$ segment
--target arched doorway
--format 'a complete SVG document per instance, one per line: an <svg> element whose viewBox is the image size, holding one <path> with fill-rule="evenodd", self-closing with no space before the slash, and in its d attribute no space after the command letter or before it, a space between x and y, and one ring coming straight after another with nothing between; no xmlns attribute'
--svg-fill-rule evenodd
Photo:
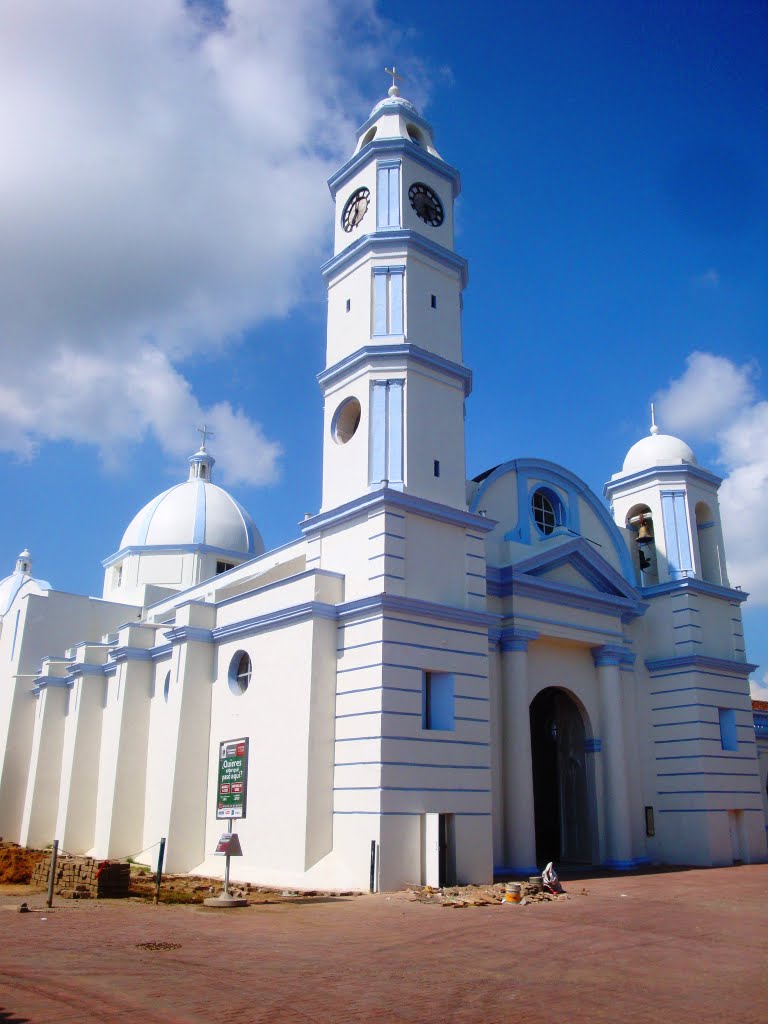
<svg viewBox="0 0 768 1024"><path fill-rule="evenodd" d="M576 703L563 689L551 687L540 692L530 705L530 717L537 862L555 861L573 863L591 863L591 826L586 765L584 720Z"/></svg>

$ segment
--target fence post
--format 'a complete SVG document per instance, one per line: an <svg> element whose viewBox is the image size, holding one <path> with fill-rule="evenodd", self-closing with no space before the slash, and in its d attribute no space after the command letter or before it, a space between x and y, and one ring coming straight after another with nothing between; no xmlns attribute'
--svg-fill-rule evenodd
<svg viewBox="0 0 768 1024"><path fill-rule="evenodd" d="M58 847L58 840L54 840L52 848L48 886L47 906L49 909L52 907L57 857Z"/></svg>
<svg viewBox="0 0 768 1024"><path fill-rule="evenodd" d="M156 890L154 900L155 904L159 904L162 875L166 839L164 836L160 841L157 865L156 884Z"/></svg>

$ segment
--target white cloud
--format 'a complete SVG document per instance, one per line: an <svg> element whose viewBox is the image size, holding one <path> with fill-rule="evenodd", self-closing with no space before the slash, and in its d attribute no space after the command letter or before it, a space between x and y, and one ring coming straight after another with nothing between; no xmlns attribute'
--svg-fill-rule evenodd
<svg viewBox="0 0 768 1024"><path fill-rule="evenodd" d="M183 359L239 339L247 328L283 315L300 302L306 279L317 272L329 231L329 202L324 179L348 153L355 125L346 115L361 109L350 81L359 66L382 62L377 50L384 32L371 3L348 0L230 0L221 24L202 19L205 3L179 0L29 0L0 7L0 148L0 296L3 372L0 387L0 448L28 458L45 440L67 438L98 445L109 463L122 445L151 432L170 455L188 451L191 424L204 417L219 429L215 448L224 479L260 483L272 478L279 449L244 412L223 403L202 410L183 374ZM248 460L233 458L240 446L249 452Z"/></svg>
<svg viewBox="0 0 768 1024"><path fill-rule="evenodd" d="M684 439L692 441L701 438L709 439L753 400L756 369L752 364L738 366L724 357L694 350L687 358L685 372L656 397L657 420L663 432L680 433Z"/></svg>
<svg viewBox="0 0 768 1024"><path fill-rule="evenodd" d="M710 267L705 271L693 277L692 282L694 286L699 289L716 289L720 283L720 276L718 271L714 268Z"/></svg>
<svg viewBox="0 0 768 1024"><path fill-rule="evenodd" d="M752 604L768 604L768 547L765 529L765 511L768 506L768 402L757 398L755 384L759 368L753 363L739 366L725 357L695 351L688 357L686 372L657 397L658 420L662 430L680 434L687 441L706 439L717 444L717 461L726 471L720 490L720 502L730 582L750 592Z"/></svg>

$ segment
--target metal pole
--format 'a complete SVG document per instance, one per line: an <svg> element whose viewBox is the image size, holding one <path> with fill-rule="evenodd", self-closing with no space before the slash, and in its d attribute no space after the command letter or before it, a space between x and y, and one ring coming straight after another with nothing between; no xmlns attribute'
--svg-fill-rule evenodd
<svg viewBox="0 0 768 1024"><path fill-rule="evenodd" d="M375 893L375 876L376 854L376 841L371 839L370 862L370 893Z"/></svg>
<svg viewBox="0 0 768 1024"><path fill-rule="evenodd" d="M156 882L156 888L154 900L155 904L159 904L161 885L166 839L164 836L160 841L157 865Z"/></svg>
<svg viewBox="0 0 768 1024"><path fill-rule="evenodd" d="M58 847L58 840L54 840L52 849L48 887L47 905L48 909L52 907L57 857Z"/></svg>
<svg viewBox="0 0 768 1024"><path fill-rule="evenodd" d="M229 896L230 859L230 856L228 852L225 856L224 894L224 898ZM233 818L228 818L228 832L231 834L233 830Z"/></svg>

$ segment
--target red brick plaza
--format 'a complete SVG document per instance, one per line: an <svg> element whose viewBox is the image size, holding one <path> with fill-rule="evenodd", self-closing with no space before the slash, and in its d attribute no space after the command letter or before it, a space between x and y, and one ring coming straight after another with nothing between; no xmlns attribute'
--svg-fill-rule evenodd
<svg viewBox="0 0 768 1024"><path fill-rule="evenodd" d="M0 1021L21 1024L128 1022L167 1024L286 1022L465 1022L663 1024L763 1024L768 1018L768 864L728 868L567 880L571 900L561 903L452 909L409 902L403 894L251 907L226 912L186 906L161 906L115 901L82 904L56 899L53 911L16 912L23 895L4 896L0 902ZM173 950L142 950L138 943L179 943ZM33 896L29 905L44 909L44 895Z"/></svg>

